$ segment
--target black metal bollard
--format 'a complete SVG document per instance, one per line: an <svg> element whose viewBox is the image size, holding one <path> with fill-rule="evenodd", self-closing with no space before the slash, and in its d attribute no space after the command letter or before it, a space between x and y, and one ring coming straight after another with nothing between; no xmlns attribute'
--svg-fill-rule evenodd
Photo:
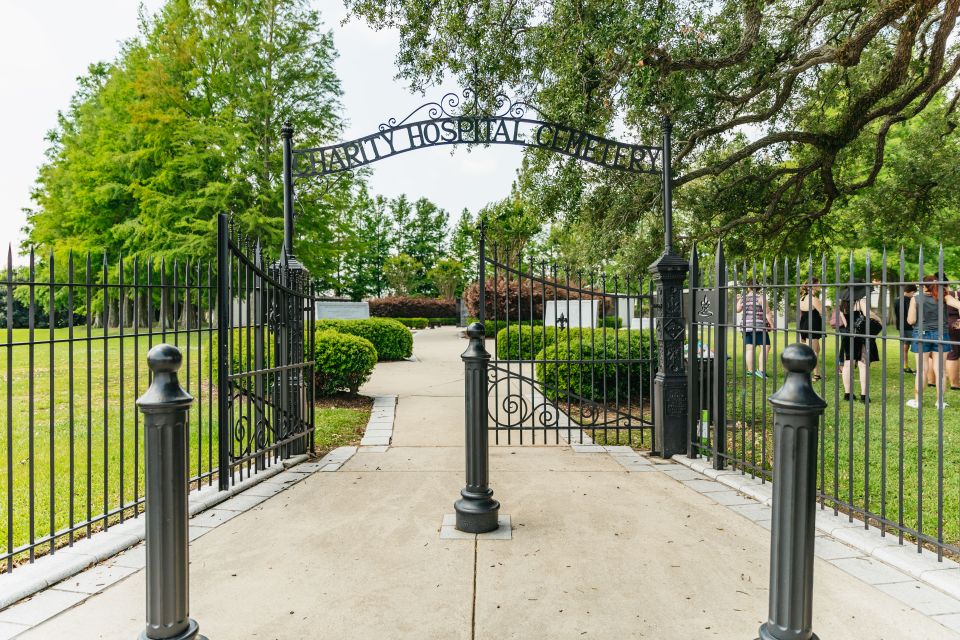
<svg viewBox="0 0 960 640"><path fill-rule="evenodd" d="M179 386L177 373L182 363L182 353L169 343L152 347L147 357L148 364L154 375L153 383L136 402L144 415L146 459L146 627L139 636L139 640L202 640L197 622L188 616L189 587L188 532L188 482L187 415L194 398Z"/></svg>
<svg viewBox="0 0 960 640"><path fill-rule="evenodd" d="M758 632L761 640L817 640L812 630L812 606L818 440L819 422L827 404L813 390L810 374L816 366L817 356L808 345L794 344L785 348L781 356L786 375L783 386L769 398L774 410L774 437L775 441L771 546L769 616Z"/></svg>
<svg viewBox="0 0 960 640"><path fill-rule="evenodd" d="M485 331L482 323L474 322L466 330L470 343L462 356L465 366L465 437L466 459L466 485L460 492L461 498L455 502L456 529L470 533L483 533L496 530L498 525L499 502L493 498L493 492L489 485L489 460L487 371L490 355L485 349L484 340Z"/></svg>

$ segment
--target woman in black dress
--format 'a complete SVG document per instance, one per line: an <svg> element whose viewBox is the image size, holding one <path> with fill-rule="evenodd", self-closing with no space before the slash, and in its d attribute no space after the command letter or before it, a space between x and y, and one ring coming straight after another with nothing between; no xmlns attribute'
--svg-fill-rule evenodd
<svg viewBox="0 0 960 640"><path fill-rule="evenodd" d="M841 335L838 359L843 362L842 379L845 393L844 400L850 400L852 388L852 368L854 364L858 368L861 392L859 401L866 402L868 393L867 371L870 363L880 359L875 337L884 329L879 317L871 310L868 315L866 296L855 301L851 314L849 300L845 298L840 300L840 311L846 323L839 331L843 334L853 335Z"/></svg>
<svg viewBox="0 0 960 640"><path fill-rule="evenodd" d="M808 283L801 286L798 307L799 316L797 325L801 342L809 344L817 356L816 368L813 373L813 381L820 380L822 376L820 343L824 333L823 332L822 303L819 297L821 289L818 279L814 278Z"/></svg>

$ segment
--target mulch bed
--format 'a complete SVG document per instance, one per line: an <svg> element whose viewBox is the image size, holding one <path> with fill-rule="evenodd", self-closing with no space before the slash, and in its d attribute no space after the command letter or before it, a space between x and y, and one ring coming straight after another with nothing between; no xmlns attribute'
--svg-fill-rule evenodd
<svg viewBox="0 0 960 640"><path fill-rule="evenodd" d="M316 406L319 408L339 408L362 409L371 409L374 400L370 397L358 394L354 395L343 393L334 395L321 397L316 400Z"/></svg>

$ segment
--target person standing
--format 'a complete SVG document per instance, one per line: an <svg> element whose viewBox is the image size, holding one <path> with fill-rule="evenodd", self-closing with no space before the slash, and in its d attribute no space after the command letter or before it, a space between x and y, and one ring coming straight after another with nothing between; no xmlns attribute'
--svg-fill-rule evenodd
<svg viewBox="0 0 960 640"><path fill-rule="evenodd" d="M856 300L851 308L848 297L843 297L840 302L840 311L844 320L841 332L847 334L841 338L838 358L842 363L841 375L845 393L844 400L850 400L852 391L852 370L855 366L858 370L861 394L860 401L866 403L869 394L867 372L871 363L880 359L875 336L881 332L883 325L875 312L867 306L867 295Z"/></svg>
<svg viewBox="0 0 960 640"><path fill-rule="evenodd" d="M914 326L907 321L907 317L910 305L910 301L917 292L917 286L914 284L909 284L902 287L902 295L895 300L893 304L893 309L896 321L896 325L899 331L901 339L902 361L904 364L903 372L909 374L914 374L915 370L910 367L910 360L909 355L911 347Z"/></svg>
<svg viewBox="0 0 960 640"><path fill-rule="evenodd" d="M936 277L931 275L924 277L922 290L911 299L908 314L908 322L914 325L912 350L916 357L916 366L918 370L916 377L914 398L906 402L907 406L918 409L920 401L920 391L922 387L921 374L922 369L921 360L931 354L937 394L937 406L942 409L948 405L943 399L942 378L941 373L944 369L944 354L948 350L949 332L945 305L960 309L960 301L939 284Z"/></svg>
<svg viewBox="0 0 960 640"><path fill-rule="evenodd" d="M801 342L805 344L809 343L817 357L816 367L811 378L815 381L822 379L822 369L820 347L822 338L824 334L823 329L822 303L819 297L821 289L818 279L814 278L809 282L801 286L798 307L799 316L797 326Z"/></svg>
<svg viewBox="0 0 960 640"><path fill-rule="evenodd" d="M766 378L765 369L766 360L770 347L769 330L773 325L772 313L768 306L766 298L762 292L762 288L753 279L747 283L747 291L737 297L736 312L742 314L741 328L743 332L745 360L747 375L753 375L760 378Z"/></svg>
<svg viewBox="0 0 960 640"><path fill-rule="evenodd" d="M948 335L950 340L949 351L946 357L945 375L951 391L956 391L960 390L960 309L948 304L945 309L948 328ZM947 290L947 295L953 298L957 298L957 292Z"/></svg>

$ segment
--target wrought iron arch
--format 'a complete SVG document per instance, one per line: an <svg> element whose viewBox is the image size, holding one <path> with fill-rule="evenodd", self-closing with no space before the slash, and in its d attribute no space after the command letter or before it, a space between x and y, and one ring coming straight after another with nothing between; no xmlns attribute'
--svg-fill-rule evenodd
<svg viewBox="0 0 960 640"><path fill-rule="evenodd" d="M295 149L292 144L293 128L289 121L283 128L284 246L288 255L293 256L294 183L297 179L322 178L353 171L374 162L415 150L439 146L504 144L544 149L604 168L628 173L661 175L663 183L662 197L664 218L665 254L673 254L672 238L671 122L666 116L663 122L663 140L660 146L627 143L547 120L537 108L523 101L513 100L502 94L496 95L489 110L482 108L475 91L467 88L461 94L447 93L440 100L424 103L401 119L391 118L380 124L377 131L366 136L325 146Z"/></svg>
<svg viewBox="0 0 960 640"><path fill-rule="evenodd" d="M292 150L292 178L320 177L356 169L374 162L415 150L438 146L504 144L545 149L599 166L624 172L658 174L662 171L662 147L627 143L596 135L577 128L546 120L538 109L522 101L513 101L503 95L496 96L493 111L484 113L480 108L473 92L467 89L462 96L449 92L441 100L422 104L402 119L392 118L380 124L377 131L366 136L326 146Z"/></svg>

